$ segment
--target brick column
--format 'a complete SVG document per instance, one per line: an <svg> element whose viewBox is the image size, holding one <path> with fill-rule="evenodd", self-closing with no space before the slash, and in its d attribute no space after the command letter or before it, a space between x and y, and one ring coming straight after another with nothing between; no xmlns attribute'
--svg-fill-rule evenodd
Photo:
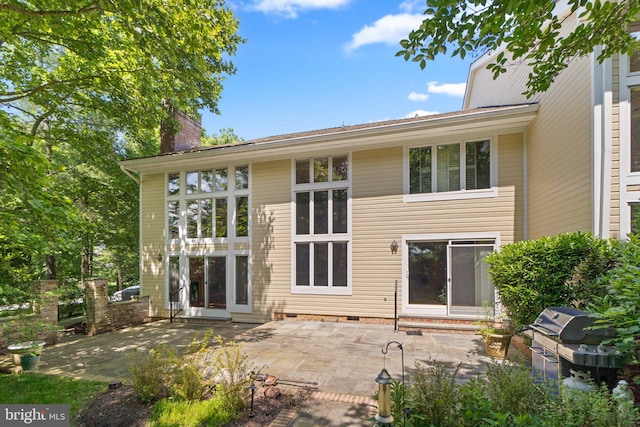
<svg viewBox="0 0 640 427"><path fill-rule="evenodd" d="M111 330L111 321L109 316L107 279L90 279L85 282L85 295L87 330L89 336L105 332Z"/></svg>
<svg viewBox="0 0 640 427"><path fill-rule="evenodd" d="M40 280L38 287L38 294L40 306L39 305L40 316L43 321L54 326L58 324L58 296L54 294L58 287L58 280Z"/></svg>

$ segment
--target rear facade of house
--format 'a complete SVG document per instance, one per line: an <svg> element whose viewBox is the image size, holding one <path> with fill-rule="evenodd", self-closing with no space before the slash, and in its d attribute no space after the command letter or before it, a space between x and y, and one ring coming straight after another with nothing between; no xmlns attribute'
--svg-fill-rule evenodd
<svg viewBox="0 0 640 427"><path fill-rule="evenodd" d="M181 307L180 316L195 318L220 318L246 322L261 322L284 317L391 322L397 313L401 323L425 319L446 323L476 320L496 296L483 258L499 246L520 240L573 231L591 232L600 236L624 238L640 213L640 145L633 142L634 105L640 103L640 77L633 58L615 57L601 65L592 57L573 60L548 91L530 100L521 96L528 73L525 65L515 65L495 82L485 67L493 54L487 54L472 65L462 112L272 137L233 145L184 151L124 162L123 169L137 173L140 183L141 294L151 296L152 317L170 317L170 307ZM571 16L563 24L569 29L578 22Z"/></svg>

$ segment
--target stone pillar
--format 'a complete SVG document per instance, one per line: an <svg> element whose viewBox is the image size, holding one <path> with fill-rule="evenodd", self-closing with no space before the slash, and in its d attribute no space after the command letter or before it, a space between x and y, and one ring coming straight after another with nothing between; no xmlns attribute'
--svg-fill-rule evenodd
<svg viewBox="0 0 640 427"><path fill-rule="evenodd" d="M91 336L111 330L111 321L109 316L107 279L90 279L85 281L85 297L87 329L87 335Z"/></svg>
<svg viewBox="0 0 640 427"><path fill-rule="evenodd" d="M48 324L54 325L58 325L58 297L55 293L58 288L58 280L41 280L38 285L39 309L41 319Z"/></svg>

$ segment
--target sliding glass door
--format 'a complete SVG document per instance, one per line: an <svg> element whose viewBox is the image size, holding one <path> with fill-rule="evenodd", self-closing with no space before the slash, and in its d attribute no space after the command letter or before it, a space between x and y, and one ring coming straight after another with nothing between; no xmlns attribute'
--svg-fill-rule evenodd
<svg viewBox="0 0 640 427"><path fill-rule="evenodd" d="M494 304L494 289L488 277L488 266L483 259L494 250L494 241L457 240L427 241L407 241L408 268L405 305L412 313L430 315L480 315L484 303Z"/></svg>

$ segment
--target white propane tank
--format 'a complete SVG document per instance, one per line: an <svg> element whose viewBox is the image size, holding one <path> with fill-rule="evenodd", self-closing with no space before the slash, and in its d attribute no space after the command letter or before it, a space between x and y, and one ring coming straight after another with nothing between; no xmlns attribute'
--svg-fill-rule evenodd
<svg viewBox="0 0 640 427"><path fill-rule="evenodd" d="M620 402L629 401L633 402L634 400L633 392L629 389L628 384L625 380L620 380L617 385L612 391L612 397L616 400Z"/></svg>
<svg viewBox="0 0 640 427"><path fill-rule="evenodd" d="M570 370L570 377L564 379L563 381L564 385L570 389L574 390L585 391L595 391L596 387L591 380L591 376L588 372L584 372L572 370Z"/></svg>

